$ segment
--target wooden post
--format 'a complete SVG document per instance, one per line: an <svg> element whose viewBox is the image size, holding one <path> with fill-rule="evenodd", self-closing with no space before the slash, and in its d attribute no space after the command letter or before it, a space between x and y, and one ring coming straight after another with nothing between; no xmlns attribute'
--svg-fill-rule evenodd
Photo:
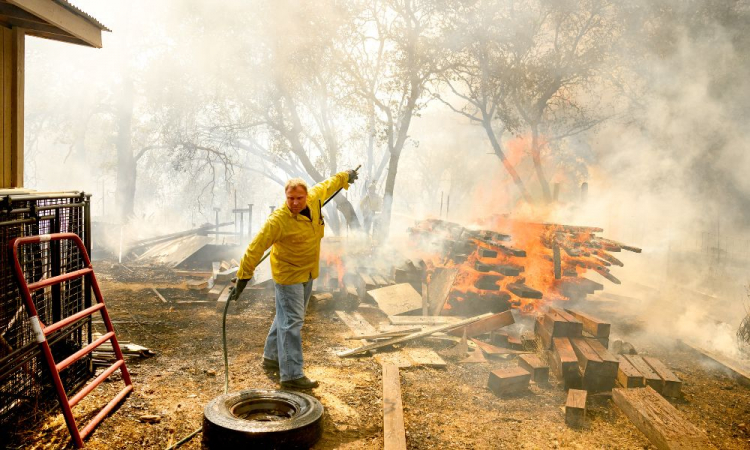
<svg viewBox="0 0 750 450"><path fill-rule="evenodd" d="M13 69L10 94L11 96L11 155L10 168L11 172L10 185L14 188L18 188L23 187L24 183L24 89L25 67L25 29L14 27L12 30L12 67Z"/></svg>

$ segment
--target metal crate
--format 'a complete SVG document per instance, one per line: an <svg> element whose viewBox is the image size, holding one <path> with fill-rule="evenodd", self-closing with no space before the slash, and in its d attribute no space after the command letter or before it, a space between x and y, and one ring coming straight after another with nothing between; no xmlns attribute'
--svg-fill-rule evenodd
<svg viewBox="0 0 750 450"><path fill-rule="evenodd" d="M35 340L28 317L17 287L8 242L15 237L61 232L71 232L80 236L90 254L91 249L90 230L90 194L71 192L51 194L0 195L0 309L0 427L10 429L22 420L34 419L38 410L45 409L45 403L56 400L54 389L38 345ZM25 246L18 256L28 281L34 281L83 268L83 260L76 247L71 241L55 241ZM40 320L44 323L56 322L91 305L91 291L86 280L81 278L35 292L33 296ZM49 337L56 360L62 360L91 341L91 324L90 317ZM78 389L93 376L92 356L88 355L60 373L68 393Z"/></svg>

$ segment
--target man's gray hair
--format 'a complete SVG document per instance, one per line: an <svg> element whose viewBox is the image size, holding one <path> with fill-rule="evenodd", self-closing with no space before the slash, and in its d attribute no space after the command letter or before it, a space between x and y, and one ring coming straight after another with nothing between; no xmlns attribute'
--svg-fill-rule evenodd
<svg viewBox="0 0 750 450"><path fill-rule="evenodd" d="M285 192L289 190L291 188L301 187L306 191L304 192L308 192L308 188L307 184L303 179L299 178L293 178L289 180L288 180L285 185Z"/></svg>

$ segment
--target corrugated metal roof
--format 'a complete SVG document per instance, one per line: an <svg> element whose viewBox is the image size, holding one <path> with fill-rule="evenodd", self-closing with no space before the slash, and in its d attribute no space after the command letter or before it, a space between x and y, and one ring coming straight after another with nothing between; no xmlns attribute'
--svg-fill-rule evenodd
<svg viewBox="0 0 750 450"><path fill-rule="evenodd" d="M74 13L82 17L102 30L110 32L112 31L109 29L92 16L86 13L66 0L52 0L56 3L60 5Z"/></svg>

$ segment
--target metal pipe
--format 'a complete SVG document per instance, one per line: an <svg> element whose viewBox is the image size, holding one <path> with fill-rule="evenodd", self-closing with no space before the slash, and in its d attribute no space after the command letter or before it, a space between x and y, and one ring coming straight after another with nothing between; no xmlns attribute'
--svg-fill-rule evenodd
<svg viewBox="0 0 750 450"><path fill-rule="evenodd" d="M48 205L36 205L36 211L51 210L57 210L67 208L80 208L85 207L86 203L71 203ZM10 214L27 214L32 212L32 208L17 208L9 211Z"/></svg>
<svg viewBox="0 0 750 450"><path fill-rule="evenodd" d="M87 254L92 255L92 244L93 234L91 218L91 197L89 195L84 203L84 237L83 241ZM84 277L84 308L89 308L92 304L92 289L89 277ZM87 342L92 342L92 328L90 319L86 321L88 323L87 332ZM89 370L93 373L93 363L90 363ZM102 201L104 201L103 194L102 196Z"/></svg>

